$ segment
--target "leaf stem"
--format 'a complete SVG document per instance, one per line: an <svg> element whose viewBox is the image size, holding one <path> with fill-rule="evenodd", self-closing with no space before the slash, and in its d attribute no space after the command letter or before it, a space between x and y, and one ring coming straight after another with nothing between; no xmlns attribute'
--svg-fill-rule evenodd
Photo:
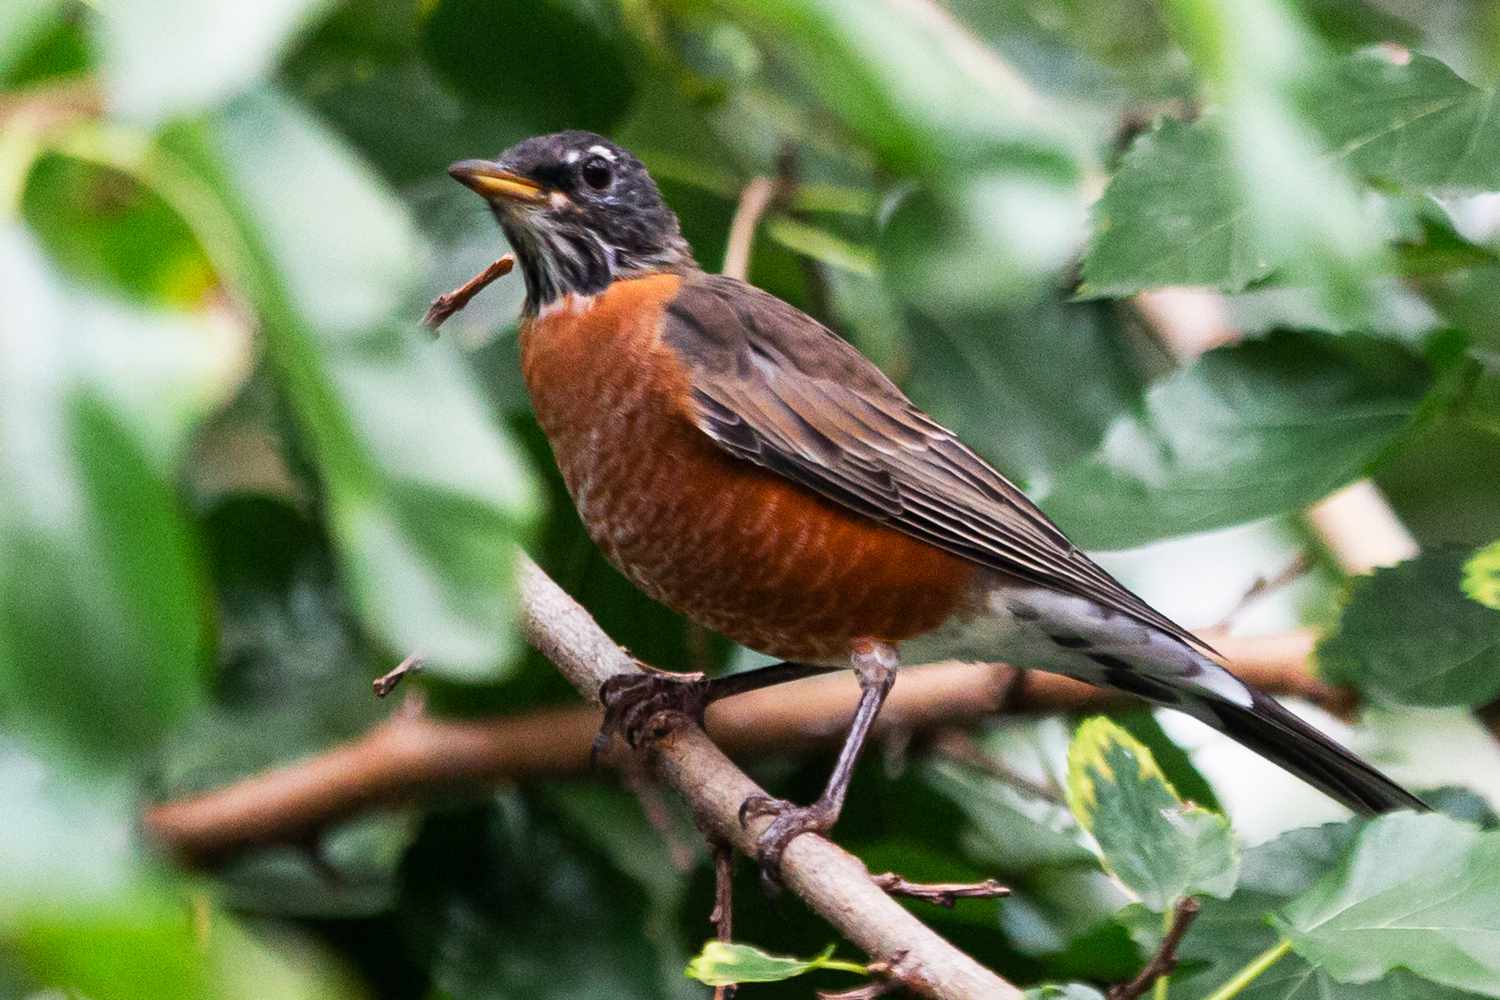
<svg viewBox="0 0 1500 1000"><path fill-rule="evenodd" d="M1262 974L1288 953L1291 947L1290 940L1284 938L1251 961L1222 986L1203 1000L1230 1000L1240 993Z"/></svg>

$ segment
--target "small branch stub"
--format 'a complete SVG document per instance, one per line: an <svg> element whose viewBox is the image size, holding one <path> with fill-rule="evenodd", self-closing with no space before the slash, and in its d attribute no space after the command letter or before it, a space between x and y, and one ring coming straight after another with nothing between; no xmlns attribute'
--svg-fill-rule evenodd
<svg viewBox="0 0 1500 1000"><path fill-rule="evenodd" d="M1010 894L1010 890L996 880L989 879L976 883L913 883L892 871L872 876L872 880L889 894L926 901L945 908L953 908L957 900L963 898L985 899L1002 897Z"/></svg>
<svg viewBox="0 0 1500 1000"><path fill-rule="evenodd" d="M1192 897L1184 897L1175 905L1172 922L1156 953L1136 977L1128 982L1114 986L1107 992L1107 1000L1135 1000L1147 993L1159 979L1170 974L1177 965L1176 949L1200 910L1198 901Z"/></svg>
<svg viewBox="0 0 1500 1000"><path fill-rule="evenodd" d="M406 657L395 667L372 682L372 687L376 698L385 698L396 688L407 675L419 672L423 669L424 659L422 655L414 653Z"/></svg>
<svg viewBox="0 0 1500 1000"><path fill-rule="evenodd" d="M515 262L513 255L507 254L496 260L477 275L456 289L438 296L431 303L421 322L423 327L435 333L442 324L455 313L461 310L483 289L512 270Z"/></svg>

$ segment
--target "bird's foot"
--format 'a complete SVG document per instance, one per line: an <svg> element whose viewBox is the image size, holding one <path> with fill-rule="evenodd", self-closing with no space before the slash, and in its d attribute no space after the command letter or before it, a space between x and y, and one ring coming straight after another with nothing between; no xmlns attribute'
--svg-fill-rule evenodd
<svg viewBox="0 0 1500 1000"><path fill-rule="evenodd" d="M810 805L802 806L780 799L758 795L747 798L739 808L739 820L743 827L754 817L770 816L774 818L758 838L757 857L763 883L769 891L775 892L780 890L780 868L785 848L797 837L807 832L826 833L837 821L839 811L835 806L821 798Z"/></svg>
<svg viewBox="0 0 1500 1000"><path fill-rule="evenodd" d="M679 725L689 722L702 724L709 697L710 683L702 673L678 674L646 668L639 672L618 674L610 678L600 687L600 699L604 708L604 717L592 751L595 757L606 748L612 735L619 733L632 748L640 747L644 740L658 738Z"/></svg>

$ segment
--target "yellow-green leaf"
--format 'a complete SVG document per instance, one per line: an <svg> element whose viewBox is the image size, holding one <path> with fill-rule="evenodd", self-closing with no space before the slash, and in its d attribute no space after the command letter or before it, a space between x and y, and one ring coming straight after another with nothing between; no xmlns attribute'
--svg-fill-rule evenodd
<svg viewBox="0 0 1500 1000"><path fill-rule="evenodd" d="M818 955L806 960L770 954L748 945L712 940L706 942L701 952L688 963L684 974L710 986L722 986L740 983L781 981L821 969L844 971L868 976L868 969L861 964L832 958L835 946L831 945Z"/></svg>
<svg viewBox="0 0 1500 1000"><path fill-rule="evenodd" d="M1473 600L1493 609L1500 610L1500 539L1476 551L1465 563L1463 568L1462 589Z"/></svg>
<svg viewBox="0 0 1500 1000"><path fill-rule="evenodd" d="M1232 892L1238 877L1239 853L1226 820L1218 814L1183 801L1161 771L1147 747L1107 718L1097 717L1082 723L1070 747L1067 796L1070 809L1099 845L1106 868L1152 910L1163 913L1182 897L1202 893L1226 898Z"/></svg>

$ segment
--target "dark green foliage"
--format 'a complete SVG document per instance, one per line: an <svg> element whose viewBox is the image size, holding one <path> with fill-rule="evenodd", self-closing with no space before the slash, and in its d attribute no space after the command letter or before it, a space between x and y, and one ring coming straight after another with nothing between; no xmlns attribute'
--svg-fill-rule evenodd
<svg viewBox="0 0 1500 1000"><path fill-rule="evenodd" d="M1074 751L1081 826L1063 802L1073 719L1013 719L973 728L971 754L917 734L869 753L835 836L875 869L940 883L1000 877L1014 895L913 911L981 963L1056 1000L1094 1000L1139 969L1183 892L1203 897L1169 996L1204 998L1287 934L1294 946L1237 994L1252 1000L1452 1000L1496 994L1494 752L1467 715L1500 694L1496 537L1500 534L1500 245L1477 192L1500 187L1492 21L1485 5L1256 0L950 0L295 0L147 3L15 0L0 19L0 996L142 1000L704 998L683 968L708 937L713 875L690 816L668 792L649 810L609 772L500 790L458 787L240 852L191 873L147 837L143 805L204 792L353 740L418 695L432 714L525 714L577 696L514 629L514 554L524 547L631 652L665 669L719 669L751 658L644 598L589 543L555 472L517 372L518 280L499 281L432 339L415 326L423 307L505 250L488 210L444 175L446 165L564 126L604 131L642 154L706 268L719 267L741 188L794 150L797 188L761 220L749 277L832 326L1043 504L1084 547L1117 548L1234 526L1121 562L1124 580L1196 627L1304 545L1296 512L1343 484L1376 474L1425 553L1346 588L1328 564L1253 606L1246 630L1337 620L1318 652L1325 675L1393 708L1353 733L1447 815L1306 828L1300 805L1259 793L1223 746L1138 708ZM1229 315L1267 333L1177 366L1130 296L1176 283L1234 290ZM864 958L793 896L769 902L744 861L736 868L736 940L774 955ZM805 802L821 789L832 755L801 753L746 762L772 792ZM850 988L854 972L826 967L743 990L747 1000ZM369 680L415 650L431 669L389 704L370 697ZM1472 736L1461 762L1435 758L1427 730ZM1407 704L1460 707L1441 717L1405 715Z"/></svg>

